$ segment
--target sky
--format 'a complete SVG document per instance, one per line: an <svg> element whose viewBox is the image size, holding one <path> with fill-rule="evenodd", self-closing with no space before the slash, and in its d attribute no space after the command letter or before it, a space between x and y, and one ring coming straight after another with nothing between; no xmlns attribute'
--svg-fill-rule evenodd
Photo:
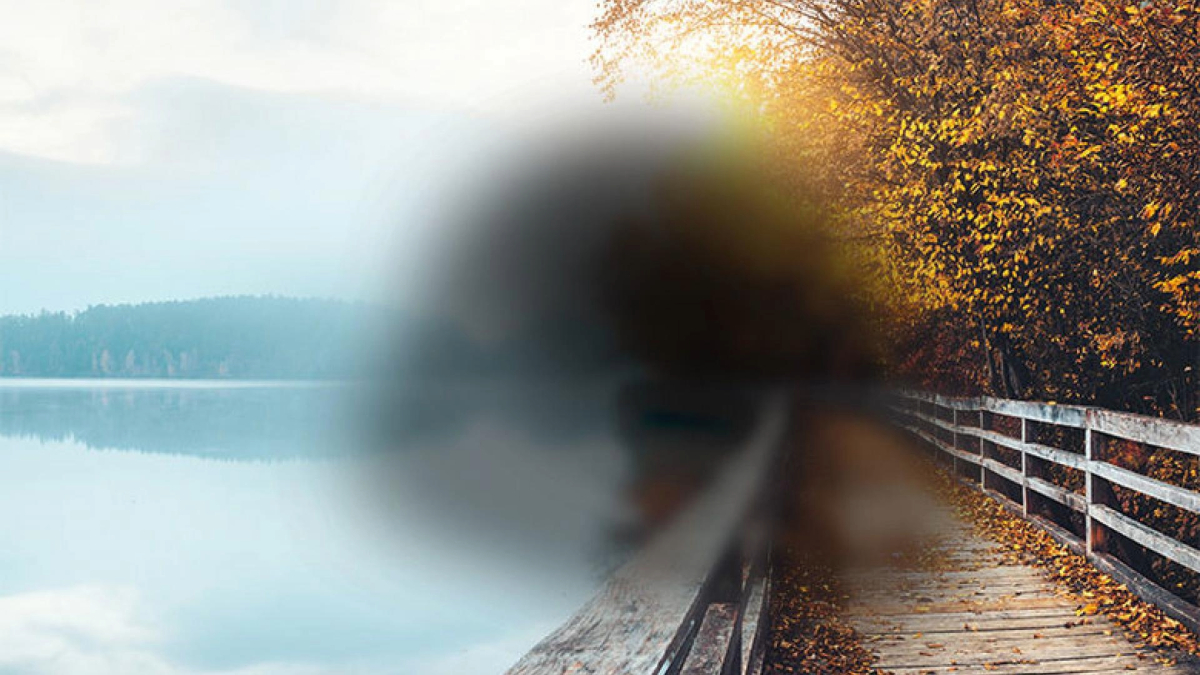
<svg viewBox="0 0 1200 675"><path fill-rule="evenodd" d="M453 181L501 139L568 110L594 110L604 105L591 82L589 22L596 8L593 0L129 0L41 0L0 2L0 208L0 314L82 309L93 304L240 294L273 294L371 299L420 262L420 252Z"/></svg>

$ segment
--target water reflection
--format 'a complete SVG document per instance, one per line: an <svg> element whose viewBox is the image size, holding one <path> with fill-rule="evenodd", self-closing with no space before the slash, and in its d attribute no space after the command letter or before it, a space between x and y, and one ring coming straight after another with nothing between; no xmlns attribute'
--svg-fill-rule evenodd
<svg viewBox="0 0 1200 675"><path fill-rule="evenodd" d="M378 391L365 384L191 381L168 386L150 381L74 381L0 380L0 437L28 437L43 441L76 441L91 449L177 454L236 461L326 457L375 451L400 452L453 438L481 417L500 421L542 443L560 442L558 451L570 451L572 442L584 437L611 436L617 423L612 383L455 383Z"/></svg>
<svg viewBox="0 0 1200 675"><path fill-rule="evenodd" d="M43 383L0 382L0 561L0 672L89 674L498 673L579 606L642 539L640 526L676 509L746 430L747 399L700 399L679 407L658 389L628 388L612 382L455 384L396 390L386 396L360 387L257 384Z"/></svg>
<svg viewBox="0 0 1200 675"><path fill-rule="evenodd" d="M281 385L235 386L201 383L171 387L140 385L136 382L118 382L100 386L57 382L55 387L26 381L17 386L0 386L0 436L33 438L42 441L75 441L91 449L192 455L231 460L271 460L326 454L338 449L331 436L347 424L344 386Z"/></svg>
<svg viewBox="0 0 1200 675"><path fill-rule="evenodd" d="M41 385L0 383L0 511L0 673L165 673L499 673L589 596L611 563L604 558L625 479L626 457L611 435L610 410L576 397L457 390L428 395L430 415L415 415L406 442L382 454L361 435L369 395L346 387L250 386L142 386L136 383ZM553 462L553 472L515 477L517 486L529 493L556 489L546 482L566 474L587 475L592 489L586 499L561 499L557 515L571 526L552 540L553 569L531 569L517 555L480 557L480 539L465 519L449 526L432 495L459 493L444 472L463 452L497 467ZM388 484L388 510L364 482L382 465L409 479Z"/></svg>

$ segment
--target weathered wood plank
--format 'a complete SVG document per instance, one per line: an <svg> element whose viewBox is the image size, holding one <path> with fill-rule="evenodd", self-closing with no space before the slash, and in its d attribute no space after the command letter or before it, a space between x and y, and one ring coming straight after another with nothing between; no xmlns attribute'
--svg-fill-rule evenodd
<svg viewBox="0 0 1200 675"><path fill-rule="evenodd" d="M942 451L947 453L969 463L978 464L984 459L980 455L963 451L955 448L933 437L918 429L909 429L913 432L917 434L927 442L933 445Z"/></svg>
<svg viewBox="0 0 1200 675"><path fill-rule="evenodd" d="M1166 668L1148 659L1140 659L1132 654L1118 657L1098 657L1055 659L1036 663L1022 662L1018 659L981 665L959 666L931 670L921 667L892 669L893 675L1005 675L1016 673L1023 675L1066 675L1087 674L1092 675L1121 673L1127 675L1132 672L1151 672L1160 675L1179 675L1195 672L1183 667Z"/></svg>
<svg viewBox="0 0 1200 675"><path fill-rule="evenodd" d="M1027 453L1057 464L1080 470L1087 470L1087 460L1084 455L1065 451L1057 448L1033 443L1023 443L1019 449Z"/></svg>
<svg viewBox="0 0 1200 675"><path fill-rule="evenodd" d="M1013 450L1030 454L1044 460L1079 470L1087 470L1087 458L1082 454L1071 452L1045 445L1025 442L994 431L970 429L964 432L982 439Z"/></svg>
<svg viewBox="0 0 1200 675"><path fill-rule="evenodd" d="M1020 660L1032 663L1061 659L1130 655L1143 652L1122 636L1106 635L1101 632L1083 632L1076 634L1065 634L1049 638L1033 639L1031 635L1002 640L987 634L964 636L952 641L932 642L924 638L909 638L901 643L876 645L881 655L878 666L884 669L928 665L932 666L947 665L952 661L962 665L993 663L1000 660ZM930 648L931 644L942 646Z"/></svg>
<svg viewBox="0 0 1200 675"><path fill-rule="evenodd" d="M707 608L693 645L680 671L680 675L721 675L725 670L726 665L731 656L730 648L734 643L738 606L734 603L714 603Z"/></svg>
<svg viewBox="0 0 1200 675"><path fill-rule="evenodd" d="M1089 510L1091 517L1104 525L1155 552L1195 571L1200 572L1200 551L1159 532L1109 507L1094 503Z"/></svg>
<svg viewBox="0 0 1200 675"><path fill-rule="evenodd" d="M1184 424L1170 420L1097 409L1091 409L1089 413L1089 424L1093 430L1106 434L1194 455L1200 455L1200 426Z"/></svg>
<svg viewBox="0 0 1200 675"><path fill-rule="evenodd" d="M1055 404L1042 402L1009 400L990 397L949 397L926 392L906 391L901 393L903 397L920 400L947 408L963 411L987 411L1011 417L1024 418L1044 423L1079 428L1084 428L1088 413L1092 409L1085 406Z"/></svg>
<svg viewBox="0 0 1200 675"><path fill-rule="evenodd" d="M910 570L882 573L869 577L854 576L849 578L855 581L858 588L874 589L893 594L903 594L931 588L948 591L961 589L1043 587L1045 582L1041 574L1025 566L1003 566L992 562L997 566L971 570L960 574L940 571ZM953 567L956 558L944 558ZM960 560L971 561L973 557L967 556Z"/></svg>
<svg viewBox="0 0 1200 675"><path fill-rule="evenodd" d="M881 575L873 575L863 580L880 579L896 579L900 580L909 579L923 581L933 575L935 578L952 582L958 580L985 582L991 578L1009 579L1017 575L1026 575L1032 579L1041 579L1041 575L1035 570L1024 565L1010 564L992 566L977 570L938 569L934 570L898 570L890 572L886 577ZM995 550L994 546L983 544L971 548L975 551L986 551ZM955 541L956 547L959 542Z"/></svg>
<svg viewBox="0 0 1200 675"><path fill-rule="evenodd" d="M987 411L1013 417L1018 417L1044 423L1077 428L1083 428L1086 423L1088 408L1079 406L1061 405L1045 403L989 398L984 398L981 402L981 407Z"/></svg>
<svg viewBox="0 0 1200 675"><path fill-rule="evenodd" d="M1089 466L1091 473L1106 480L1192 512L1200 514L1200 493L1179 487L1101 461L1092 461Z"/></svg>
<svg viewBox="0 0 1200 675"><path fill-rule="evenodd" d="M1087 509L1084 496L1040 478L1031 476L1025 479L1025 485L1036 492L1067 506L1075 511L1083 512Z"/></svg>
<svg viewBox="0 0 1200 675"><path fill-rule="evenodd" d="M877 632L878 639L886 640L895 635L921 635L935 642L939 640L929 636L944 635L955 636L966 633L986 633L990 635L1022 635L1031 640L1038 639L1034 635L1055 636L1069 630L1073 634L1083 630L1108 630L1102 627L1064 628L1066 624L1078 619L1073 610L1059 607L1057 611L1044 610L1039 614L1020 612L995 612L963 618L945 618L931 617L927 620L920 621L913 617L906 617L900 621L871 621L869 617L861 619L859 624Z"/></svg>
<svg viewBox="0 0 1200 675"><path fill-rule="evenodd" d="M767 578L760 578L751 583L751 588L743 613L742 625L741 666L740 674L747 675L761 669L766 647L766 631L759 628L765 628L766 616L766 600L770 589Z"/></svg>
<svg viewBox="0 0 1200 675"><path fill-rule="evenodd" d="M1023 476L1020 470L1013 468L997 460L988 458L983 460L983 464L986 469L1018 485L1023 485Z"/></svg>
<svg viewBox="0 0 1200 675"><path fill-rule="evenodd" d="M1020 451L1025 450L1025 443L1020 439L1008 436L997 431L982 429L976 431L976 435L985 440L1001 446Z"/></svg>
<svg viewBox="0 0 1200 675"><path fill-rule="evenodd" d="M912 601L908 602L896 602L889 604L874 604L867 616L907 616L915 614L935 615L944 614L974 614L979 615L996 611L1018 611L1027 609L1052 608L1061 606L1060 598L1047 596L1026 598L1018 596L1010 598L992 597L976 600L948 601L929 603Z"/></svg>
<svg viewBox="0 0 1200 675"><path fill-rule="evenodd" d="M986 430L971 426L957 424L926 415L915 413L920 417L926 421L937 426L942 429L949 432L969 437L980 437L981 433L986 433Z"/></svg>

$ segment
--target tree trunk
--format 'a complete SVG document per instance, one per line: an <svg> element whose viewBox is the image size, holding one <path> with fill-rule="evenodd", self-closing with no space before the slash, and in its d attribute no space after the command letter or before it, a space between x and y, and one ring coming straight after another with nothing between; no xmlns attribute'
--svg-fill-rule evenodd
<svg viewBox="0 0 1200 675"><path fill-rule="evenodd" d="M1018 358L1008 336L1002 333L996 333L992 341L995 345L994 351L996 362L994 369L989 366L993 382L993 387L1003 398L1022 399L1028 392L1030 383L1029 371L1022 361Z"/></svg>

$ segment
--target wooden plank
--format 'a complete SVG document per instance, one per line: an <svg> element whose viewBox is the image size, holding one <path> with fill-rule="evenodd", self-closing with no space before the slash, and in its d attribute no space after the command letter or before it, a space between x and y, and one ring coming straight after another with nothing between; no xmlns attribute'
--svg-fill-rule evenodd
<svg viewBox="0 0 1200 675"><path fill-rule="evenodd" d="M873 620L886 621L891 624L900 623L932 621L961 622L973 622L987 618L1002 620L1019 617L1037 617L1058 615L1064 613L1073 614L1075 607L1065 602L1058 605L1049 605L1041 607L1001 609L986 613L975 610L964 610L934 614L928 613L911 613L899 618L888 616L874 612L872 608L861 605L854 605L847 609L847 615L856 620Z"/></svg>
<svg viewBox="0 0 1200 675"><path fill-rule="evenodd" d="M918 428L912 427L908 430L918 435L924 440L944 452L960 459L975 464L979 464L982 460L982 456L975 454L966 452L955 448L931 436Z"/></svg>
<svg viewBox="0 0 1200 675"><path fill-rule="evenodd" d="M1003 660L1019 660L1037 663L1052 660L1064 660L1083 657L1100 657L1137 654L1143 652L1122 636L1107 636L1100 632L1083 632L1054 639L1034 640L1029 635L1003 640L985 634L971 633L944 643L932 642L923 638L912 638L900 643L877 645L881 656L876 666L885 669L907 667L918 665L948 665L951 660L963 665L994 663ZM941 649L927 647L930 643L943 645Z"/></svg>
<svg viewBox="0 0 1200 675"><path fill-rule="evenodd" d="M765 651L767 632L766 601L769 590L767 578L760 578L750 583L750 589L743 612L743 618L741 624L741 656L740 673L746 675L761 669Z"/></svg>
<svg viewBox="0 0 1200 675"><path fill-rule="evenodd" d="M892 675L1006 675L1012 673L1027 675L1123 674L1127 675L1138 672L1152 672L1158 675L1174 675L1195 672L1185 667L1165 668L1151 660L1139 659L1133 655L1115 657L1091 657L1048 660L1035 663L1023 663L1018 660L1011 660L1006 663L994 663L988 668L981 666L955 666L933 670L924 667L902 668L895 668L891 670Z"/></svg>
<svg viewBox="0 0 1200 675"><path fill-rule="evenodd" d="M936 619L920 620L916 617L907 617L901 621L872 621L868 618L861 619L860 625L882 637L900 634L909 634L927 636L945 634L955 635L966 632L978 632L991 634L1022 633L1031 637L1035 633L1042 635L1054 635L1061 631L1074 631L1078 629L1063 627L1077 618L1074 611L1067 608L1054 608L1038 614L992 612L960 619ZM1006 618L997 618L1000 614Z"/></svg>
<svg viewBox="0 0 1200 675"><path fill-rule="evenodd" d="M1023 476L1020 470L1013 468L995 459L987 458L982 461L985 468L1017 485L1023 485Z"/></svg>
<svg viewBox="0 0 1200 675"><path fill-rule="evenodd" d="M1168 420L1105 410L1094 409L1089 412L1089 423L1094 430L1105 434L1200 456L1200 426L1190 425Z"/></svg>
<svg viewBox="0 0 1200 675"><path fill-rule="evenodd" d="M736 603L714 603L708 607L695 638L695 642L680 671L680 675L720 675L726 671L726 665L733 656L731 649L735 643L734 639L738 613L738 609Z"/></svg>
<svg viewBox="0 0 1200 675"><path fill-rule="evenodd" d="M961 460L965 461L969 463L979 465L983 458L979 455L958 449L943 443L939 443L940 448L945 452L954 456Z"/></svg>
<svg viewBox="0 0 1200 675"><path fill-rule="evenodd" d="M1082 512L1086 511L1086 504L1083 496L1040 478L1031 476L1025 479L1025 484L1031 489L1040 494L1067 506L1075 511Z"/></svg>
<svg viewBox="0 0 1200 675"><path fill-rule="evenodd" d="M1091 504L1089 510L1091 517L1106 526L1164 557L1200 573L1200 551L1159 532L1109 507L1099 504Z"/></svg>
<svg viewBox="0 0 1200 675"><path fill-rule="evenodd" d="M1087 469L1087 460L1084 455L1065 451L1054 447L1031 443L1024 443L1019 449L1027 453L1057 464L1083 471Z"/></svg>
<svg viewBox="0 0 1200 675"><path fill-rule="evenodd" d="M978 410L980 405L980 398L976 397L954 397L928 392L912 390L900 392L901 397L912 398L945 407L960 410Z"/></svg>
<svg viewBox="0 0 1200 675"><path fill-rule="evenodd" d="M1200 514L1200 492L1192 491L1100 461L1094 461L1089 465L1091 473L1106 480L1192 512Z"/></svg>
<svg viewBox="0 0 1200 675"><path fill-rule="evenodd" d="M923 582L914 580L906 581L885 577L881 582L860 584L864 595L873 593L880 596L895 597L919 596L936 598L941 597L949 598L970 595L993 594L1022 595L1031 596L1046 588L1044 579L1036 578L1027 578L1023 575L1012 580L992 581L973 583L962 581L949 584L937 578L929 578Z"/></svg>
<svg viewBox="0 0 1200 675"><path fill-rule="evenodd" d="M982 456L978 454L956 448L954 446L939 439L934 438L933 442L943 451L965 461L975 464L979 464L982 460Z"/></svg>
<svg viewBox="0 0 1200 675"><path fill-rule="evenodd" d="M1083 428L1086 424L1088 408L1079 406L1061 405L1046 403L989 398L984 398L981 403L981 407L987 411L1013 417L1023 418L1044 423L1077 428Z"/></svg>
<svg viewBox="0 0 1200 675"><path fill-rule="evenodd" d="M1087 459L1085 455L1071 452L1049 446L1033 443L1029 443L989 430L975 430L973 434L985 440L1007 448L1033 455L1050 462L1080 470L1087 470Z"/></svg>
<svg viewBox="0 0 1200 675"><path fill-rule="evenodd" d="M920 390L901 390L896 393L902 398L914 399L919 401L932 402L936 402L936 394Z"/></svg>
<svg viewBox="0 0 1200 675"><path fill-rule="evenodd" d="M1018 579L1041 580L1042 576L1039 572L1024 565L1009 564L986 567L982 569L962 570L949 569L921 570L898 570L884 575L876 573L864 578L852 576L846 577L858 583L869 583L876 580L879 584L906 583L923 583L930 578L940 582L951 583L970 582L983 584ZM990 546L985 548L973 548L978 551L989 551L995 548Z"/></svg>
<svg viewBox="0 0 1200 675"><path fill-rule="evenodd" d="M915 412L914 415L927 423L935 425L947 431L955 431L958 427L952 422L946 421L934 416L919 412Z"/></svg>
<svg viewBox="0 0 1200 675"><path fill-rule="evenodd" d="M982 439L1004 447L1019 451L1024 451L1026 444L1019 439L1001 433L993 430L980 429L975 431L975 435Z"/></svg>
<svg viewBox="0 0 1200 675"><path fill-rule="evenodd" d="M855 585L866 590L890 595L927 594L931 589L939 593L955 593L987 591L1003 591L1009 593L1029 592L1045 587L1045 580L1039 576L1027 574L1022 571L1012 574L1012 578L996 577L990 579L970 580L965 579L947 580L940 577L927 577L923 579L908 577L904 578L881 574L876 580L858 580Z"/></svg>
<svg viewBox="0 0 1200 675"><path fill-rule="evenodd" d="M890 599L897 599L917 605L925 605L935 611L940 604L964 603L971 604L979 602L981 598L995 598L1002 602L1011 601L1015 602L1052 596L1046 588L1045 580L1035 583L1023 583L1012 585L993 584L986 586L939 586L935 584L915 585L906 590L893 589L889 591L886 587L875 587L869 591L858 593L865 602L877 601L886 602Z"/></svg>
<svg viewBox="0 0 1200 675"><path fill-rule="evenodd" d="M1038 597L994 597L972 600L947 601L930 603L915 601L873 605L868 616L905 616L919 613L925 615L954 614L979 614L997 611L1015 611L1029 609L1041 609L1061 606L1061 598L1054 596L1045 595Z"/></svg>

